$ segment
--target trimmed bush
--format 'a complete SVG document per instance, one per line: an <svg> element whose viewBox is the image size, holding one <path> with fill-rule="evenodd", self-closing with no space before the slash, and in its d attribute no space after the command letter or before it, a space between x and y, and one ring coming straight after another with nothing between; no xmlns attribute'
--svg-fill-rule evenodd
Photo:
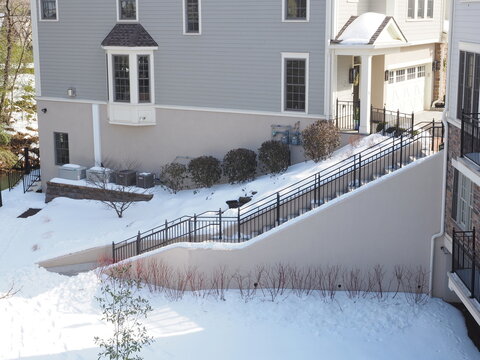
<svg viewBox="0 0 480 360"><path fill-rule="evenodd" d="M259 150L259 160L262 165L262 169L268 173L273 174L277 174L286 171L289 165L290 161L290 153L289 146L279 141L271 140L263 142Z"/></svg>
<svg viewBox="0 0 480 360"><path fill-rule="evenodd" d="M187 176L187 168L185 165L177 163L170 163L162 167L160 177L162 184L171 189L173 193L176 193L184 188L184 181Z"/></svg>
<svg viewBox="0 0 480 360"><path fill-rule="evenodd" d="M188 166L188 170L193 180L198 186L205 187L210 187L219 181L221 177L221 166L219 160L211 156L202 156L191 160Z"/></svg>
<svg viewBox="0 0 480 360"><path fill-rule="evenodd" d="M303 145L305 151L305 155L316 162L328 158L340 144L340 137L339 132L333 122L325 120L319 120L310 125L304 130L302 131Z"/></svg>
<svg viewBox="0 0 480 360"><path fill-rule="evenodd" d="M230 183L239 183L247 181L255 178L256 168L257 166L256 155L254 151L242 148L231 150L225 155L223 161L223 170L225 175L227 176Z"/></svg>

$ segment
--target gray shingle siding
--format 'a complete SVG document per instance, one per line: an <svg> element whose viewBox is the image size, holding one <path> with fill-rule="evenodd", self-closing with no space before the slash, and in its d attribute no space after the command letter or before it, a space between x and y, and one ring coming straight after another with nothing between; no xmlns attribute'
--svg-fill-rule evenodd
<svg viewBox="0 0 480 360"><path fill-rule="evenodd" d="M325 53L325 0L310 2L310 23L285 23L281 21L282 11L280 0L245 1L221 0L202 0L202 35L196 36L183 35L182 0L139 0L139 21L158 44L158 50L154 52L156 105L191 106L277 112L281 111L281 52L308 52L310 56L309 101L309 113L323 114L324 63ZM66 97L67 87L77 88L77 98L106 101L107 97L107 82L105 60L105 51L99 46L116 23L116 5L114 0L104 1L93 0L75 1L59 0L59 22L39 22L39 38L42 90L42 97Z"/></svg>

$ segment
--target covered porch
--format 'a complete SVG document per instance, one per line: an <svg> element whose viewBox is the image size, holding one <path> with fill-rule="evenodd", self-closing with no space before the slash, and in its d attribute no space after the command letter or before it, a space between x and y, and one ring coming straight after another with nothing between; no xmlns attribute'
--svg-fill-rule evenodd
<svg viewBox="0 0 480 360"><path fill-rule="evenodd" d="M431 63L430 51L410 46L393 17L375 13L366 13L357 17L352 16L331 43L332 69L331 80L333 92L331 113L335 115L335 120L340 130L351 131L367 134L378 131L383 126L406 128L413 126L415 113L430 108L432 88L429 84Z"/></svg>

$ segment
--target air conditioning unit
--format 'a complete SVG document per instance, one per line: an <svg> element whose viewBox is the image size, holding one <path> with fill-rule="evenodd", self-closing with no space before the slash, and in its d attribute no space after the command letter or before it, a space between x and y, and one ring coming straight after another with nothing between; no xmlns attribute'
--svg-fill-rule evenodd
<svg viewBox="0 0 480 360"><path fill-rule="evenodd" d="M98 182L103 183L107 183L111 181L112 174L112 170L111 170L107 168L99 167L93 167L87 170L86 171L86 175L87 181L95 183Z"/></svg>
<svg viewBox="0 0 480 360"><path fill-rule="evenodd" d="M132 170L123 170L115 172L115 182L117 185L128 186L135 186L136 184L136 171Z"/></svg>
<svg viewBox="0 0 480 360"><path fill-rule="evenodd" d="M151 173L138 173L137 175L136 182L136 186L145 189L150 188L154 186L154 175Z"/></svg>
<svg viewBox="0 0 480 360"><path fill-rule="evenodd" d="M59 168L59 177L64 179L73 180L80 180L85 178L86 176L86 167L74 164L65 164Z"/></svg>

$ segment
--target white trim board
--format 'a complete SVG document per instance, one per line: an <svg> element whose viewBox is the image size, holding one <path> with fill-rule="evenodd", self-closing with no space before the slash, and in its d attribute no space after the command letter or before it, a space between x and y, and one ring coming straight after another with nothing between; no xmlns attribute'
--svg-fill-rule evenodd
<svg viewBox="0 0 480 360"><path fill-rule="evenodd" d="M267 116L286 117L312 119L326 119L325 114L308 114L293 112L272 112L266 111L244 110L238 109L216 108L172 105L157 105L153 105L154 108L167 110L190 111L196 111L220 113L243 114L248 115ZM107 105L108 101L102 101L83 99L77 99L49 97L37 97L37 101L65 102L91 104Z"/></svg>
<svg viewBox="0 0 480 360"><path fill-rule="evenodd" d="M458 45L458 49L461 51L465 51L469 52L480 53L480 43L463 42L459 42Z"/></svg>
<svg viewBox="0 0 480 360"><path fill-rule="evenodd" d="M32 41L34 62L35 72L34 70L35 82L35 87L36 97L41 96L41 89L40 62L39 49L38 26L38 12L37 6L38 2L34 0L30 0L31 12L32 37Z"/></svg>
<svg viewBox="0 0 480 360"><path fill-rule="evenodd" d="M398 69L405 68L422 65L427 65L432 63L433 62L433 58L426 58L418 60L401 63L390 64L386 66L386 70L393 70Z"/></svg>
<svg viewBox="0 0 480 360"><path fill-rule="evenodd" d="M294 114L308 114L309 107L309 53L298 53L282 52L281 55L281 109L282 113ZM295 111L285 110L285 63L287 59L296 60L296 59L305 60L305 111Z"/></svg>
<svg viewBox="0 0 480 360"><path fill-rule="evenodd" d="M452 166L469 179L478 186L480 186L480 167L471 161L465 158L458 158L456 159L452 159Z"/></svg>

